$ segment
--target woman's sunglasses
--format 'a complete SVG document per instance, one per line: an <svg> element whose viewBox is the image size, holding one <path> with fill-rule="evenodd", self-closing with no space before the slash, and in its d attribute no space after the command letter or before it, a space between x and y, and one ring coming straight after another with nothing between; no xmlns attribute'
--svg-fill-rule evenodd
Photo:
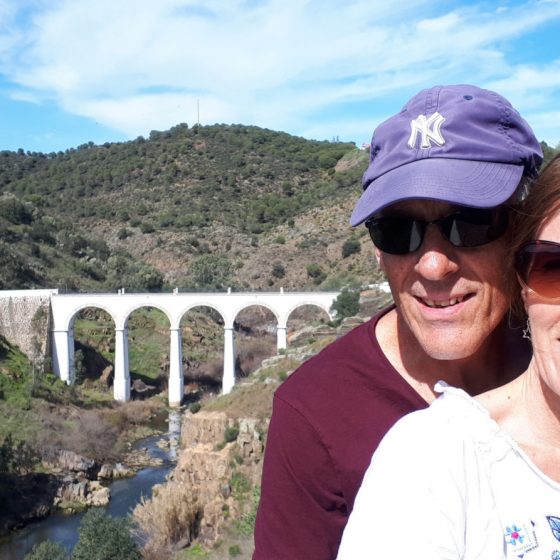
<svg viewBox="0 0 560 560"><path fill-rule="evenodd" d="M503 207L489 209L463 208L445 217L432 221L426 221L404 216L389 216L370 219L365 224L376 247L387 254L402 255L414 252L421 246L428 225L432 224L437 226L444 237L455 247L476 247L492 242L502 236L507 229L508 221L508 211Z"/></svg>
<svg viewBox="0 0 560 560"><path fill-rule="evenodd" d="M546 300L560 300L560 243L542 240L538 240L526 244L517 252L515 260L515 267L522 284L531 290L539 297Z"/></svg>

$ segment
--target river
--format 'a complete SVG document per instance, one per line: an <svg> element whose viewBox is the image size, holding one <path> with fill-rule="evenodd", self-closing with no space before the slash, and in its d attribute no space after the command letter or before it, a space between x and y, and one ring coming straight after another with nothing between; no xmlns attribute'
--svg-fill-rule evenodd
<svg viewBox="0 0 560 560"><path fill-rule="evenodd" d="M160 458L164 461L163 465L156 467L148 467L141 470L134 477L115 481L110 484L111 499L105 510L114 517L126 517L140 501L142 496L150 498L152 487L156 484L162 483L174 466L177 455L177 447L173 443L179 440L181 415L179 411L170 411L169 416L167 433L146 438L136 443L136 447L147 448L152 456ZM35 544L48 540L60 543L70 550L76 543L78 539L78 529L84 512L73 515L54 514L42 520L30 524L0 542L0 560L22 560L31 550ZM168 438L171 444L169 448L161 449L156 443L163 438Z"/></svg>

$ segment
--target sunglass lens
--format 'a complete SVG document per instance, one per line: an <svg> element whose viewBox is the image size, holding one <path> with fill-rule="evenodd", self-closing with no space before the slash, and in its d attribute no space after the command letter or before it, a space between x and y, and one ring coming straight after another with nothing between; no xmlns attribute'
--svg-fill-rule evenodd
<svg viewBox="0 0 560 560"><path fill-rule="evenodd" d="M457 247L475 247L486 244L499 238L504 233L507 226L507 213L498 211L482 210L461 211L449 217L447 236L451 243Z"/></svg>
<svg viewBox="0 0 560 560"><path fill-rule="evenodd" d="M391 254L401 255L416 251L422 242L424 232L421 223L409 218L391 217L385 217L373 220L366 224L373 242L381 251Z"/></svg>
<svg viewBox="0 0 560 560"><path fill-rule="evenodd" d="M521 273L524 280L531 290L543 297L552 299L560 297L560 245L531 245L525 248L522 259L523 267Z"/></svg>

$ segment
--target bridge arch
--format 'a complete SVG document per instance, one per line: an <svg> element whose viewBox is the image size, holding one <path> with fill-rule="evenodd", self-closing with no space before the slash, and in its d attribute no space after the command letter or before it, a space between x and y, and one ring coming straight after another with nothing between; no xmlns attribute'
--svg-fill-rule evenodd
<svg viewBox="0 0 560 560"><path fill-rule="evenodd" d="M204 386L210 391L214 391L223 386L223 380L224 362L223 349L216 351L217 341L223 340L225 321L223 311L215 305L211 305L206 302L189 305L185 312L181 311L180 326L182 337L182 350L185 357L184 362L186 368L185 377L185 382L195 384L199 387Z"/></svg>
<svg viewBox="0 0 560 560"><path fill-rule="evenodd" d="M88 304L84 303L76 307L75 309L68 318L68 321L65 327L67 329L72 329L74 325L74 321L79 313L87 309L99 309L107 313L112 320L114 325L117 325L117 318L113 314L110 308L102 304L96 303Z"/></svg>
<svg viewBox="0 0 560 560"><path fill-rule="evenodd" d="M210 302L201 301L201 302L192 303L185 308L180 311L178 315L179 324L185 316L191 311L201 307L207 307L212 309L218 313L221 317L224 324L226 324L226 315L223 309L216 305Z"/></svg>
<svg viewBox="0 0 560 560"><path fill-rule="evenodd" d="M335 318L330 310L330 306L328 307L323 304L316 302L312 302L302 301L293 305L286 313L286 322L288 321L293 312L305 306L309 306L318 308L326 313L330 320L332 320Z"/></svg>
<svg viewBox="0 0 560 560"><path fill-rule="evenodd" d="M236 359L235 360L237 378L245 377L260 366L263 360L277 354L278 320L279 312L268 304L260 302L250 302L234 312L234 322Z"/></svg>
<svg viewBox="0 0 560 560"><path fill-rule="evenodd" d="M234 321L241 312L251 307L262 307L266 309L272 313L277 323L278 323L280 319L278 310L271 305L265 302L247 302L234 311L233 316Z"/></svg>
<svg viewBox="0 0 560 560"><path fill-rule="evenodd" d="M138 302L133 305L129 308L124 310L124 311L120 318L121 324L116 326L119 328L127 328L129 318L134 312L139 310L148 308L152 308L156 309L160 311L165 315L168 320L170 325L172 325L173 317L169 313L169 309L159 304L151 302L150 304L146 303Z"/></svg>
<svg viewBox="0 0 560 560"><path fill-rule="evenodd" d="M75 381L84 381L88 379L92 379L91 374L95 374L94 378L100 378L106 367L112 364L114 369L114 339L115 319L109 311L100 306L92 305L90 306L81 306L70 318L68 333L70 341L69 348L69 358L71 374ZM94 350L92 346L92 339L97 339L95 344L98 348L104 348L106 352ZM109 371L106 380L109 385ZM113 354L112 358L103 354Z"/></svg>

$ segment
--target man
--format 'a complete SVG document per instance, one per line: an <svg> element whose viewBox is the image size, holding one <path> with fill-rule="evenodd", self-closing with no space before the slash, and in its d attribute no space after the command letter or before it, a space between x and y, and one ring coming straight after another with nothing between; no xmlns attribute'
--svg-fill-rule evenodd
<svg viewBox="0 0 560 560"><path fill-rule="evenodd" d="M363 176L364 191L353 212L351 223L354 227L365 222L376 247L375 255L390 284L394 305L332 344L293 373L276 392L264 460L261 501L256 522L254 560L325 560L335 558L342 534L370 457L387 430L403 415L426 406L434 399L433 385L440 379L475 394L503 384L524 370L530 356L519 329L511 329L506 314L514 291L508 251L508 223L511 202L522 192L527 179L535 177L543 157L538 142L527 123L506 100L494 92L467 85L435 87L416 94L399 113L381 124L373 134L369 167ZM415 523L406 516L406 497L395 496L395 500L403 500L403 539L407 523Z"/></svg>

